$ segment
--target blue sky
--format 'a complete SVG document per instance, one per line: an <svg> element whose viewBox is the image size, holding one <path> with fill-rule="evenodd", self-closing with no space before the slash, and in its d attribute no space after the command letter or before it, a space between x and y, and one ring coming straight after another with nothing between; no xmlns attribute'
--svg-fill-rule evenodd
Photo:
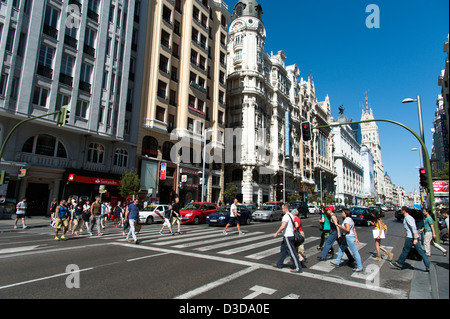
<svg viewBox="0 0 450 319"><path fill-rule="evenodd" d="M300 67L302 77L307 78L312 73L316 88L316 97L321 102L328 93L332 106L332 115L335 119L338 115L338 106L344 105L346 116L356 121L361 119L361 108L365 106L365 92L368 91L369 105L373 110L375 118L385 118L400 122L419 132L417 103L401 104L402 99L421 97L426 146L431 154L433 121L436 108L436 100L440 92L438 77L444 66L446 56L443 52L443 46L449 31L449 0L412 1L374 0L333 1L329 0L291 1L258 0L264 11L263 20L267 34L265 49L268 53L284 50L287 56L286 65L296 64ZM409 192L419 188L418 171L416 167L420 166L419 153L410 150L420 145L413 135L398 126L388 123L378 123L384 167L395 185L402 186ZM380 29L366 28L366 18L371 14L365 12L368 4L376 4L380 10ZM236 2L227 2L231 11Z"/></svg>

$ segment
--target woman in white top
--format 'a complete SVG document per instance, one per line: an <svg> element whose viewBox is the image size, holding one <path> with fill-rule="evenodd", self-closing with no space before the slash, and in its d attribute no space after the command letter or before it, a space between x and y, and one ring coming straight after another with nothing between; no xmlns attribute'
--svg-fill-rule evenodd
<svg viewBox="0 0 450 319"><path fill-rule="evenodd" d="M344 252L347 247L350 249L353 254L357 264L357 268L354 268L353 271L358 272L362 272L363 270L361 259L357 247L359 243L356 232L354 223L350 216L351 216L351 212L347 209L343 209L342 216L344 219L342 226L340 225L335 225L338 227L345 233L346 243L342 244L339 248L339 252L336 260L334 265L339 265Z"/></svg>

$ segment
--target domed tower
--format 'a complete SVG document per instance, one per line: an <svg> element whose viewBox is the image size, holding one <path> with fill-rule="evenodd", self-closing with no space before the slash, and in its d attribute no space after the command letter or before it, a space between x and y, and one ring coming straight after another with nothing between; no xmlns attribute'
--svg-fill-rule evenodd
<svg viewBox="0 0 450 319"><path fill-rule="evenodd" d="M233 163L228 163L226 175L238 186L238 199L245 203L262 203L273 199L270 176L276 170L271 165L278 160L271 161L270 142L276 143L279 141L270 136L269 132L278 138L278 133L274 128L278 129L278 122L270 120L275 113L271 104L273 89L269 88L271 67L270 56L264 52L264 43L266 39L266 31L262 21L263 11L261 6L254 0L241 0L234 6L229 31L227 50L227 127L242 132L239 145L235 145L236 157Z"/></svg>
<svg viewBox="0 0 450 319"><path fill-rule="evenodd" d="M233 9L232 21L229 29L228 58L228 74L232 73L237 70L248 69L262 71L263 57L263 48L266 37L266 32L262 21L263 11L261 6L255 0L244 0L238 2Z"/></svg>

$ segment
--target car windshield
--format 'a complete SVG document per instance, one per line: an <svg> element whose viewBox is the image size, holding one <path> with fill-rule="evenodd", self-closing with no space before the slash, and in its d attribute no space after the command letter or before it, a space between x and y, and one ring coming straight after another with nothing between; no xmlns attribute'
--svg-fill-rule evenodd
<svg viewBox="0 0 450 319"><path fill-rule="evenodd" d="M201 204L193 203L191 203L184 207L184 210L198 210L200 208Z"/></svg>
<svg viewBox="0 0 450 319"><path fill-rule="evenodd" d="M229 212L230 208L230 206L222 206L217 210L220 212Z"/></svg>
<svg viewBox="0 0 450 319"><path fill-rule="evenodd" d="M350 208L350 211L353 213L358 213L356 214L365 213L365 209L363 208L358 208L352 207L354 208Z"/></svg>
<svg viewBox="0 0 450 319"><path fill-rule="evenodd" d="M273 210L273 206L262 206L260 210L265 211L272 211Z"/></svg>

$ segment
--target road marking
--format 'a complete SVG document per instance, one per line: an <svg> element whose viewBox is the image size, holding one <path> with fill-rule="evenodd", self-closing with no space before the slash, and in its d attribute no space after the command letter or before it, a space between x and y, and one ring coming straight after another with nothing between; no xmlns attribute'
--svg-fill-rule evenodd
<svg viewBox="0 0 450 319"><path fill-rule="evenodd" d="M253 299L258 296L262 294L270 295L274 294L277 290L260 286L256 285L249 289L254 292L243 298L244 299Z"/></svg>
<svg viewBox="0 0 450 319"><path fill-rule="evenodd" d="M212 239L208 240L205 240L187 243L173 246L171 247L178 248L185 248L197 246L214 243L216 243L219 241L216 239ZM219 242L222 242L236 239L235 236L232 236L220 234L222 237ZM246 236L252 236L256 235L263 234L263 232L253 232L251 233L247 233Z"/></svg>
<svg viewBox="0 0 450 319"><path fill-rule="evenodd" d="M270 238L270 234L262 234L264 235L253 237L241 237L235 236L235 242L230 243L228 242L211 245L199 248L194 249L200 251L207 251L220 248L227 247L231 245L237 245L261 239L265 239ZM226 236L230 236L228 235L223 235Z"/></svg>
<svg viewBox="0 0 450 319"><path fill-rule="evenodd" d="M309 269L325 272L332 272L330 271L336 268L336 267L330 263L335 261L334 257L333 259L329 259L324 261L321 261L316 264ZM357 247L358 251L367 245L366 243L360 243Z"/></svg>
<svg viewBox="0 0 450 319"><path fill-rule="evenodd" d="M290 294L286 296L281 299L300 299L300 296L295 294Z"/></svg>
<svg viewBox="0 0 450 319"><path fill-rule="evenodd" d="M65 273L62 273L50 276L44 277L26 281L8 285L4 286L0 286L0 290L4 289L18 286L36 282L45 280L59 277L72 275L74 273L63 272ZM91 267L89 268L83 269L76 272L81 272L88 271L93 269L95 268Z"/></svg>
<svg viewBox="0 0 450 319"><path fill-rule="evenodd" d="M41 246L42 245L37 245L33 246L26 246L10 248L0 249L0 254L5 254L23 252L33 250Z"/></svg>
<svg viewBox="0 0 450 319"><path fill-rule="evenodd" d="M280 246L278 245L279 246L266 250L253 254L245 256L245 258L259 260L272 255L276 254L280 252ZM312 236L313 237L307 237L305 240L305 244L316 240L320 237L316 237ZM315 247L311 249L310 249L305 252L307 257L311 255L307 253L316 249ZM281 246L281 242L279 238L278 241L280 241Z"/></svg>
<svg viewBox="0 0 450 319"><path fill-rule="evenodd" d="M231 275L225 277L197 288L186 293L175 297L174 299L188 299L193 298L197 296L229 282L247 274L256 270L260 268L257 266L252 266L231 274Z"/></svg>
<svg viewBox="0 0 450 319"><path fill-rule="evenodd" d="M216 261L240 265L249 267L253 271L257 269L261 269L281 272L287 275L302 277L324 281L346 286L374 291L382 293L396 296L400 298L407 298L408 293L402 290L397 289L393 289L370 285L367 285L363 283L332 277L326 275L316 274L305 271L302 273L290 273L289 269L279 269L272 266L255 262L240 260L239 259L227 258L192 252L167 249L158 247L151 247L117 242L113 242L109 245L115 245L137 249L141 249L155 251L172 253L172 254ZM244 270L239 273L240 274L246 270Z"/></svg>
<svg viewBox="0 0 450 319"><path fill-rule="evenodd" d="M131 262L144 259L156 257L169 254L169 253L165 252L167 253L162 253L151 255L140 257L126 260L128 261L126 262Z"/></svg>

